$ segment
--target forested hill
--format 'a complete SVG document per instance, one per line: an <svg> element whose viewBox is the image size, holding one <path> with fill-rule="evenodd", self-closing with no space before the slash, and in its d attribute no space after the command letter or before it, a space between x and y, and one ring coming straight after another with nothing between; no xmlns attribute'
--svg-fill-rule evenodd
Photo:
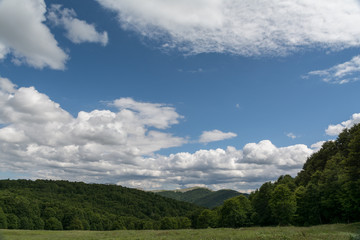
<svg viewBox="0 0 360 240"><path fill-rule="evenodd" d="M194 211L201 209L195 205L163 197L154 193L146 192L114 185L88 184L77 182L42 180L31 181L29 180L0 180L0 228L41 229L86 229L97 230L130 229L189 228L192 222L187 217ZM161 226L161 224L167 224L170 220L174 224L171 226ZM162 223L164 218L167 222Z"/></svg>
<svg viewBox="0 0 360 240"><path fill-rule="evenodd" d="M333 223L360 222L360 123L349 129L345 129L335 141L329 141L323 144L322 148L307 159L302 171L294 178L289 175L281 176L274 182L266 182L258 189L250 194L249 198L240 195L225 201L223 205L213 210L206 209L201 212L197 219L197 227L201 228L214 227L240 227L256 225L266 226L271 225L296 225L300 226Z"/></svg>
<svg viewBox="0 0 360 240"><path fill-rule="evenodd" d="M323 144L322 148L307 159L302 171L298 173L297 177L293 178L289 176L282 176L274 183L269 182L264 184L256 191L249 196L252 204L254 213L252 222L260 225L285 224L312 225L317 224L360 221L360 123L349 129L345 129L338 137L335 141L329 141Z"/></svg>
<svg viewBox="0 0 360 240"><path fill-rule="evenodd" d="M206 188L197 188L192 188L188 190L161 191L155 192L158 194L165 197L172 198L177 200L182 201L193 203L197 205L205 207L210 208L216 207L222 205L224 201L228 199L242 194L236 191L227 189L216 191L212 191Z"/></svg>

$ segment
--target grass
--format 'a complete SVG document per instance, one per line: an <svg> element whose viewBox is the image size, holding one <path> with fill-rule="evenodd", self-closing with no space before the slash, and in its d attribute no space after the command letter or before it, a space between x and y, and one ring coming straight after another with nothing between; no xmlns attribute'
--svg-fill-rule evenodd
<svg viewBox="0 0 360 240"><path fill-rule="evenodd" d="M340 224L324 225L309 227L257 227L234 229L215 229L193 230L168 230L156 231L148 230L134 231L130 230L126 231L60 231L14 230L0 230L0 240L64 240L68 239L75 240L134 240L189 240L193 239L202 240L261 240L315 240L321 239L332 240L356 240L360 239L360 223L355 223L351 224Z"/></svg>

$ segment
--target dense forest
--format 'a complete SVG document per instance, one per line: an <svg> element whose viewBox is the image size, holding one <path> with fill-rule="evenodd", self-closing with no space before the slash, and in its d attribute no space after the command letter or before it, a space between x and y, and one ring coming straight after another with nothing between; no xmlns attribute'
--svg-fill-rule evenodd
<svg viewBox="0 0 360 240"><path fill-rule="evenodd" d="M360 221L360 123L350 129L346 129L338 136L337 140L324 143L321 149L308 158L302 169L294 179L288 175L279 177L276 182L266 182L247 198L240 196L228 200L220 207L211 210L205 209L197 218L197 227L238 227L254 225L266 226L273 225L294 225L303 226L332 223L346 223Z"/></svg>
<svg viewBox="0 0 360 240"><path fill-rule="evenodd" d="M113 185L74 183L63 181L39 180L35 181L25 180L0 180L0 228L19 229L63 229L68 230L77 229L102 230L125 229L175 229L184 228L231 227L281 225L297 225L302 226L332 223L346 223L360 221L360 123L350 129L346 129L338 136L337 140L324 143L321 149L308 158L302 169L295 178L288 175L280 176L277 181L264 183L261 187L248 196L241 195L225 200L223 204L212 209L200 207L190 203L186 203L163 197L157 194Z"/></svg>
<svg viewBox="0 0 360 240"><path fill-rule="evenodd" d="M193 188L182 190L176 190L156 191L155 193L159 194L159 195L177 200L182 201L193 203L196 205L201 206L208 208L213 208L222 205L224 201L230 198L238 196L242 194L234 190L224 189L216 191L212 191L206 188L196 187L198 188ZM243 194L246 195L248 194Z"/></svg>
<svg viewBox="0 0 360 240"><path fill-rule="evenodd" d="M103 230L126 229L157 229L180 228L191 228L191 220L185 216L190 216L192 212L201 209L195 205L163 197L150 192L146 192L114 185L91 184L87 184L80 182L41 180L32 181L28 180L0 180L0 228L17 229L78 230Z"/></svg>

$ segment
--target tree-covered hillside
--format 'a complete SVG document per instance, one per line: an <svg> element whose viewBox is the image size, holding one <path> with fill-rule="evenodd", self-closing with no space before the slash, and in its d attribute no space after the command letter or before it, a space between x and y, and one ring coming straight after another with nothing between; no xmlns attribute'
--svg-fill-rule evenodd
<svg viewBox="0 0 360 240"><path fill-rule="evenodd" d="M281 223L285 224L312 225L317 224L360 221L360 123L349 129L345 129L338 137L335 141L329 141L323 144L321 149L308 158L302 169L294 179L289 176L280 177L276 183L264 183L260 189L253 193L250 197L256 216L256 222L262 225L276 224Z"/></svg>
<svg viewBox="0 0 360 240"><path fill-rule="evenodd" d="M228 199L242 194L236 191L227 189L216 191L212 191L206 188L195 188L187 191L180 191L176 190L172 191L161 191L156 193L165 197L172 198L178 200L196 204L197 205L209 208L213 208L222 205L224 201Z"/></svg>
<svg viewBox="0 0 360 240"><path fill-rule="evenodd" d="M199 199L208 195L212 193L212 191L206 188L203 188L198 187L194 188L185 189L177 190L169 190L155 191L156 194L169 198L175 199L175 200L188 202L193 203L198 199Z"/></svg>
<svg viewBox="0 0 360 240"><path fill-rule="evenodd" d="M238 227L254 225L285 225L292 224L300 226L333 223L347 223L360 221L360 123L349 129L344 130L335 141L329 141L323 144L321 149L308 158L301 172L294 178L288 175L280 176L276 182L266 182L247 198L240 196L226 200L223 205L213 210L205 209L197 216L197 227L203 228L210 227Z"/></svg>
<svg viewBox="0 0 360 240"><path fill-rule="evenodd" d="M156 194L114 185L88 184L78 182L39 180L34 181L26 180L0 180L0 228L19 229L80 229L101 230L124 229L133 229L188 228L191 226L191 221L185 216L190 216L192 212L200 208L194 205L165 198Z"/></svg>

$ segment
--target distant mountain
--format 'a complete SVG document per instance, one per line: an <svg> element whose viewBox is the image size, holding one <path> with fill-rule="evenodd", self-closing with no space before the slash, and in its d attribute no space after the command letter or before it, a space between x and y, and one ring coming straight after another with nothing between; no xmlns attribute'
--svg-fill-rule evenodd
<svg viewBox="0 0 360 240"><path fill-rule="evenodd" d="M217 191L213 191L206 188L196 187L191 188L178 190L172 190L154 191L155 193L165 197L170 198L177 200L192 203L201 206L209 208L213 208L222 205L224 201L230 198L235 197L242 194L242 193L232 190L226 189ZM246 193L242 195L247 195Z"/></svg>

